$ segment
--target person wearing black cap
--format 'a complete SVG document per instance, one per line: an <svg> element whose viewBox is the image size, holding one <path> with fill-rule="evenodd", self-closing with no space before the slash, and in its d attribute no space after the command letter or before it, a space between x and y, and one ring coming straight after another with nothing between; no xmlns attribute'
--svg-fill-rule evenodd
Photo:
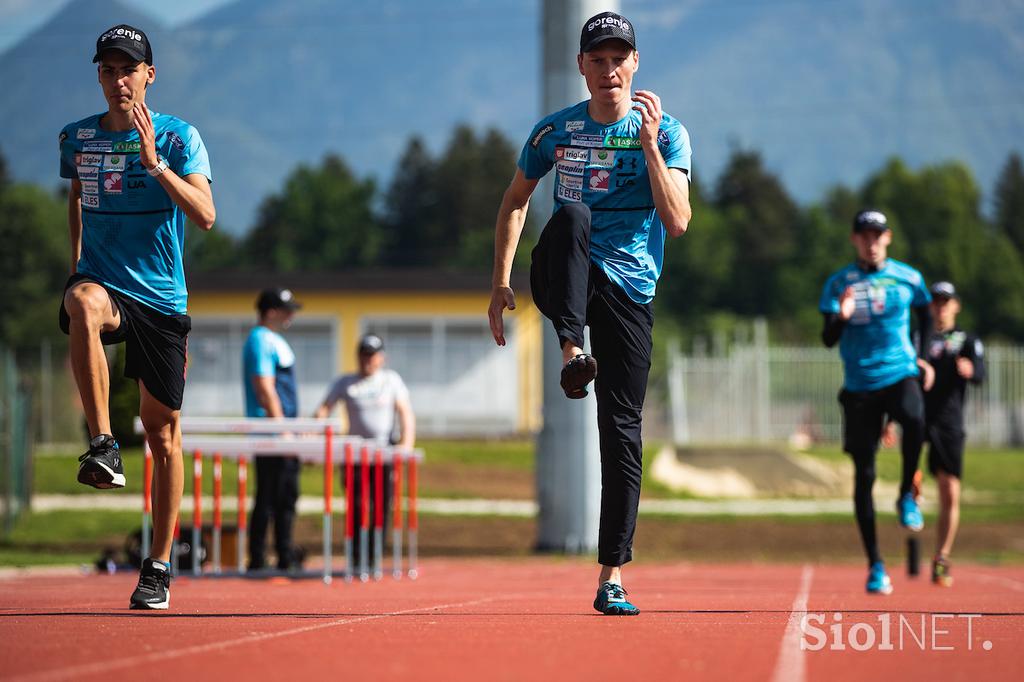
<svg viewBox="0 0 1024 682"><path fill-rule="evenodd" d="M959 328L956 321L961 308L961 302L954 285L947 281L940 281L931 286L934 329L925 346L928 361L935 369L935 384L925 396L926 435L929 446L927 467L937 481L940 506L937 524L937 544L932 566L932 580L937 585L952 586L949 558L959 523L959 503L965 439L963 407L967 383L980 384L985 378L984 346L978 337Z"/></svg>
<svg viewBox="0 0 1024 682"><path fill-rule="evenodd" d="M621 567L631 560L642 469L641 418L651 360L653 316L652 302L662 267L666 233L676 238L685 232L691 216L688 179L691 154L688 133L678 120L663 112L658 95L646 90L632 91L632 79L640 63L633 23L608 11L590 18L581 29L578 66L591 98L542 119L531 132L498 212L491 302L487 313L496 344L505 345L502 310L516 308L510 281L512 265L531 196L541 178L554 168L554 210L532 254L531 291L539 310L553 322L565 363L559 381L568 399L586 397L588 384L595 379L602 468L602 493L598 559L601 566L595 608L606 615L638 615L622 586ZM584 326L589 326L593 355L584 352Z"/></svg>
<svg viewBox="0 0 1024 682"><path fill-rule="evenodd" d="M854 495L856 519L870 567L866 587L871 594L890 594L893 586L884 566L877 542L872 491L875 479L875 460L886 416L902 425L902 471L897 509L900 524L911 531L920 531L924 522L912 490L924 437L924 401L922 393L931 389L935 372L923 358L923 341L916 349L910 338L910 311L915 312L922 341L931 331L930 296L921 274L910 266L886 256L893 235L883 212L867 209L856 214L850 239L857 252L857 260L832 275L824 286L819 307L824 316L823 342L830 348L838 342L844 366L844 385L838 397L843 409L843 448L852 457L855 469Z"/></svg>
<svg viewBox="0 0 1024 682"><path fill-rule="evenodd" d="M144 558L139 583L129 602L132 608L167 609L169 604L169 561L173 531L184 483L179 420L185 381L187 336L190 329L183 261L184 226L187 218L206 231L212 228L216 213L210 186L212 176L207 152L196 129L178 118L149 111L144 99L156 75L151 44L142 30L122 24L105 31L97 40L94 59L107 110L65 126L59 136L60 176L69 179L70 270L59 312L59 325L70 337L71 361L91 438L88 451L80 458L78 481L99 488L121 488L125 482L119 447L111 431L108 407L109 373L102 345L126 342L125 375L138 381L141 395L140 414L155 463L153 506L154 530L151 556Z"/></svg>
<svg viewBox="0 0 1024 682"><path fill-rule="evenodd" d="M385 367L386 357L383 340L376 334L368 333L361 337L357 350L358 372L340 376L331 386L315 414L319 418L328 418L337 403L343 403L348 427L341 431L385 445L396 444L403 450L411 450L415 444L415 418L407 387L397 372ZM389 527L392 493L392 467L388 463L383 470L384 489L383 506L384 528ZM353 488L355 527L359 528L362 521L362 485L360 476L356 476ZM353 555L358 560L363 555L360 534L356 533L353 539ZM366 558L375 556L374 534L370 533ZM370 494L369 509L371 524L376 512L376 499Z"/></svg>
<svg viewBox="0 0 1024 682"><path fill-rule="evenodd" d="M243 374L246 416L254 418L271 418L296 417L298 413L298 395L295 373L295 354L282 334L290 325L297 310L302 309L289 289L272 288L262 291L255 304L259 314L258 325L252 329L243 348ZM273 519L278 570L291 570L296 557L292 542L292 532L299 489L300 462L297 458L289 456L261 456L256 459L256 490L249 537L249 570L259 570L265 567L264 545L269 521Z"/></svg>

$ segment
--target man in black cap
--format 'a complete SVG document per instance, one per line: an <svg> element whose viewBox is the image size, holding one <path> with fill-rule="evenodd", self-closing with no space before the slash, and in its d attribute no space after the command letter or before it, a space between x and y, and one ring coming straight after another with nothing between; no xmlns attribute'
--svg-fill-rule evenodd
<svg viewBox="0 0 1024 682"><path fill-rule="evenodd" d="M893 236L884 213L876 210L863 210L854 217L850 238L858 259L832 275L824 285L818 308L824 317L822 340L830 348L838 342L844 367L844 383L839 398L843 411L843 449L852 457L855 469L854 501L856 518L869 568L866 589L869 594L890 594L893 588L878 546L872 492L875 479L876 455L887 416L903 426L901 491L896 503L900 525L914 532L922 530L923 519L913 491L924 434L924 404L921 390L930 391L935 372L923 358L923 340L931 332L930 295L918 270L886 255ZM911 339L911 310L917 318L921 342L916 348Z"/></svg>
<svg viewBox="0 0 1024 682"><path fill-rule="evenodd" d="M102 345L122 342L126 344L125 375L139 381L140 415L154 459L153 504L154 531L151 556L144 558L139 583L129 602L132 608L167 609L169 604L169 560L174 524L178 514L184 478L179 420L185 381L187 336L190 329L183 261L184 226L186 218L208 231L215 221L209 159L198 130L177 117L149 111L144 100L155 78L152 48L145 34L137 28L121 24L104 32L95 42L98 79L107 104L106 111L67 125L59 135L61 177L69 179L70 274L59 313L59 325L70 337L70 357L90 433L89 450L81 456L78 481L97 488L116 488L126 485L118 444L111 430L108 407L109 373Z"/></svg>
<svg viewBox="0 0 1024 682"><path fill-rule="evenodd" d="M947 281L940 281L931 286L934 329L925 346L928 361L935 369L934 387L925 395L926 435L929 444L928 469L937 479L940 506L937 528L937 544L932 566L932 580L937 585L952 586L949 558L959 523L959 505L965 437L963 407L967 383L980 384L985 378L984 348L977 336L958 328L956 320L961 308L960 299L953 284Z"/></svg>
<svg viewBox="0 0 1024 682"><path fill-rule="evenodd" d="M368 333L360 339L357 350L358 372L341 376L330 387L315 416L322 418L329 416L337 403L344 404L347 426L345 432L383 445L396 444L403 450L411 450L415 444L415 419L406 385L396 371L385 367L386 357L383 340L377 334ZM371 532L365 550L358 531L353 538L353 555L356 560L366 559L367 563L375 556L376 549L374 536ZM390 516L392 491L392 468L390 464L383 467L384 491L383 515L385 530ZM355 527L360 528L362 520L362 496L370 493L362 490L361 476L356 475L353 488ZM370 527L376 514L376 497L370 494L368 507L370 511Z"/></svg>
<svg viewBox="0 0 1024 682"><path fill-rule="evenodd" d="M555 169L554 210L532 254L531 291L539 310L552 321L564 357L560 385L569 399L586 397L588 384L595 380L602 469L602 492L598 560L601 566L594 608L607 615L635 615L640 612L625 596L620 567L631 560L642 470L641 417L651 360L653 316L652 302L662 267L666 232L674 238L684 234L691 216L688 179L691 153L688 133L678 120L662 112L660 98L651 91L630 89L639 61L633 24L619 14L604 12L589 19L581 29L578 67L592 97L547 117L535 126L523 148L513 180L506 191L497 218L492 293L488 314L492 333L499 347L505 345L502 310L516 308L510 281L512 265L531 196L540 178ZM593 355L584 352L584 326L589 326Z"/></svg>
<svg viewBox="0 0 1024 682"><path fill-rule="evenodd" d="M259 314L258 325L252 329L243 349L243 377L247 417L275 419L298 416L298 396L295 373L295 353L281 334L290 326L296 311L302 308L289 289L274 288L262 291L255 304ZM292 545L292 531L299 490L300 461L295 457L274 455L256 457L256 490L249 537L249 570L257 570L265 568L264 548L268 522L273 518L278 570L288 570L294 567L295 555Z"/></svg>

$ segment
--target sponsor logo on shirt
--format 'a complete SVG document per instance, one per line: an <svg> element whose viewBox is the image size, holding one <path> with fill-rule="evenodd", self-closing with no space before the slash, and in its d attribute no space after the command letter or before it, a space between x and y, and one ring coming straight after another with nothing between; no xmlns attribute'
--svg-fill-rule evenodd
<svg viewBox="0 0 1024 682"><path fill-rule="evenodd" d="M140 150L140 141L121 141L113 144L112 151L116 153L138 153Z"/></svg>
<svg viewBox="0 0 1024 682"><path fill-rule="evenodd" d="M602 149L595 149L590 151L590 164L592 165L604 167L611 167L614 165L615 153L614 151Z"/></svg>
<svg viewBox="0 0 1024 682"><path fill-rule="evenodd" d="M81 202L83 207L90 208L99 208L99 194L83 194L81 197Z"/></svg>
<svg viewBox="0 0 1024 682"><path fill-rule="evenodd" d="M554 124L547 124L538 130L530 142L530 144L534 149L538 148L541 141L546 135L554 130Z"/></svg>
<svg viewBox="0 0 1024 682"><path fill-rule="evenodd" d="M570 202L582 202L582 193L581 191L565 188L560 185L556 187L556 195L558 199Z"/></svg>
<svg viewBox="0 0 1024 682"><path fill-rule="evenodd" d="M82 148L84 152L108 152L112 151L112 142L109 140L93 140L84 142Z"/></svg>
<svg viewBox="0 0 1024 682"><path fill-rule="evenodd" d="M571 143L576 146L587 147L598 147L603 146L605 142L605 138L600 135L579 133L573 133L571 137Z"/></svg>
<svg viewBox="0 0 1024 682"><path fill-rule="evenodd" d="M125 164L126 160L124 154L109 154L104 157L103 170L106 171L125 171Z"/></svg>
<svg viewBox="0 0 1024 682"><path fill-rule="evenodd" d="M81 183L81 190L83 194L98 194L98 182L95 180L82 180Z"/></svg>
<svg viewBox="0 0 1024 682"><path fill-rule="evenodd" d="M579 190L583 189L583 177L581 176L564 174L565 173L559 173L559 182L561 186L570 189Z"/></svg>
<svg viewBox="0 0 1024 682"><path fill-rule="evenodd" d="M585 162L573 161L563 161L558 162L556 165L557 170L563 173L567 173L577 175L584 175L586 166Z"/></svg>
<svg viewBox="0 0 1024 682"><path fill-rule="evenodd" d="M143 189L147 186L144 179L137 179L133 180L130 176L127 182L127 186L129 190L136 189Z"/></svg>
<svg viewBox="0 0 1024 682"><path fill-rule="evenodd" d="M76 136L78 140L86 140L95 138L96 130L94 129L88 129L78 128Z"/></svg>
<svg viewBox="0 0 1024 682"><path fill-rule="evenodd" d="M105 177L103 184L104 186L104 192L108 194L122 194L123 178L123 174L118 172L110 173Z"/></svg>
<svg viewBox="0 0 1024 682"><path fill-rule="evenodd" d="M173 132L168 132L167 137L168 141L170 142L172 146L180 151L183 151L185 147L185 143L180 136Z"/></svg>
<svg viewBox="0 0 1024 682"><path fill-rule="evenodd" d="M565 128L565 132L575 132L583 129L584 125L584 121L580 120L574 121L566 121Z"/></svg>
<svg viewBox="0 0 1024 682"><path fill-rule="evenodd" d="M618 136L607 136L603 141L603 145L607 147L619 149L639 149L641 146L639 138L635 138Z"/></svg>
<svg viewBox="0 0 1024 682"><path fill-rule="evenodd" d="M75 153L75 159L76 165L83 166L101 166L103 161L103 154L85 153Z"/></svg>
<svg viewBox="0 0 1024 682"><path fill-rule="evenodd" d="M79 179L88 178L94 178L98 177L98 173L99 169L95 166L78 166L77 169Z"/></svg>
<svg viewBox="0 0 1024 682"><path fill-rule="evenodd" d="M556 147L555 156L557 160L575 161L587 163L589 156L589 150L585 149L578 149L570 147Z"/></svg>
<svg viewBox="0 0 1024 682"><path fill-rule="evenodd" d="M660 129L657 138L658 143L660 147L668 147L670 141L668 134L664 129Z"/></svg>
<svg viewBox="0 0 1024 682"><path fill-rule="evenodd" d="M66 140L68 136L68 135L66 131L62 131L59 135L59 148L61 148L63 144Z"/></svg>
<svg viewBox="0 0 1024 682"><path fill-rule="evenodd" d="M611 175L610 171L602 169L591 169L589 179L588 188L593 191L607 192L609 188L609 182Z"/></svg>

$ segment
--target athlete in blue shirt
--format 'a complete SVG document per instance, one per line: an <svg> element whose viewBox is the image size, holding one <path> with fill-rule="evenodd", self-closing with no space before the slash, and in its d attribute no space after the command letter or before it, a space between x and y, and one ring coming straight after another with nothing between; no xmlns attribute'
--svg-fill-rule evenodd
<svg viewBox="0 0 1024 682"><path fill-rule="evenodd" d="M281 334L290 325L295 313L301 307L289 289L267 289L260 294L256 304L259 314L259 324L252 329L243 348L243 380L247 417L266 418L298 417L298 406L294 351ZM249 568L254 571L265 567L264 545L268 521L273 518L278 570L291 570L298 558L292 546L292 532L299 489L300 463L294 456L260 456L256 460L256 491L249 540Z"/></svg>
<svg viewBox="0 0 1024 682"><path fill-rule="evenodd" d="M902 472L897 509L902 526L918 532L924 524L912 489L924 437L925 413L921 382L930 391L935 372L922 356L920 343L916 350L910 336L910 309L918 315L920 338L927 338L931 327L930 296L921 273L907 265L886 257L892 237L885 214L868 209L855 215L851 240L857 251L857 261L833 274L825 283L819 307L825 318L822 340L829 348L839 341L845 379L839 399L844 411L843 449L852 456L855 467L855 512L869 564L868 593L889 594L893 590L878 547L872 493L875 476L875 460L886 417L902 425Z"/></svg>
<svg viewBox="0 0 1024 682"><path fill-rule="evenodd" d="M151 112L144 102L147 89L155 80L152 48L144 32L123 23L106 31L98 38L93 62L98 63L98 79L107 103L107 111L65 126L59 136L61 176L71 180L68 212L71 241L71 271L60 310L60 327L70 335L71 361L91 435L89 450L81 457L78 481L99 488L124 487L125 481L119 448L111 432L108 405L108 370L102 344L126 342L125 375L138 380L141 395L140 414L154 459L152 554L144 560L139 583L129 602L132 608L167 609L169 604L169 556L183 485L183 468L179 419L185 380L187 335L190 330L182 259L185 217L209 231L215 218L208 156L197 131L177 117Z"/></svg>
<svg viewBox="0 0 1024 682"><path fill-rule="evenodd" d="M641 477L641 416L651 359L652 301L661 270L666 232L675 237L684 234L691 216L688 180L691 153L687 132L677 120L662 112L660 98L650 91L630 91L639 60L632 23L608 11L590 18L582 28L578 66L592 98L544 118L534 128L523 149L514 178L507 189L497 217L495 255L489 321L497 345L505 345L502 310L516 307L510 280L513 259L525 221L529 200L541 177L554 170L554 210L532 254L531 291L539 310L552 321L563 353L562 387L569 399L587 396L586 386L595 378L602 467L602 492L598 558L601 568L594 608L610 616L639 614L622 587L621 566L631 560ZM583 352L584 326L589 325L593 356Z"/></svg>

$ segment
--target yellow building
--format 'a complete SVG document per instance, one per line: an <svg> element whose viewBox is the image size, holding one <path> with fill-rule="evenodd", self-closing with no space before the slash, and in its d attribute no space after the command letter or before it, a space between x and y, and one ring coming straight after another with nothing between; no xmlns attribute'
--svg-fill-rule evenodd
<svg viewBox="0 0 1024 682"><path fill-rule="evenodd" d="M258 273L196 273L189 276L189 312L193 321L184 412L189 415L238 415L244 412L240 351L256 319L255 300L260 290L274 286L290 288L303 306L286 336L295 351L301 415L312 415L334 377L355 370L357 341L363 333L378 333L385 341L388 365L400 374L408 386L421 433L436 435L535 433L541 422L541 316L532 302L526 278L514 279L518 309L505 313L507 346L498 349L490 332L486 313L490 295L489 277L472 274L412 269L357 271L345 273L294 273L278 275Z"/></svg>

